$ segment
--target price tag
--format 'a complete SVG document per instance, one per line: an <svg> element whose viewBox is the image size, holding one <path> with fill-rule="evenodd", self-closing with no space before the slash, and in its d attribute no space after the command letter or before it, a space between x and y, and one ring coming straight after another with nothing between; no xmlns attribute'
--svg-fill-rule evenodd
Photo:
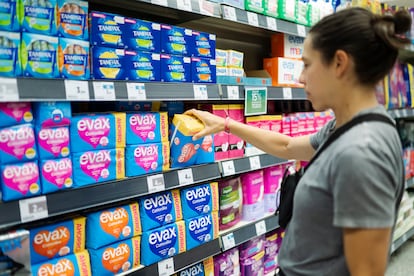
<svg viewBox="0 0 414 276"><path fill-rule="evenodd" d="M179 184L180 186L184 186L189 185L194 183L193 177L193 173L191 168L189 168L187 169L179 170L178 173Z"/></svg>
<svg viewBox="0 0 414 276"><path fill-rule="evenodd" d="M18 101L19 99L19 95L17 83L17 79L7 78L0 78L0 100L1 102Z"/></svg>
<svg viewBox="0 0 414 276"><path fill-rule="evenodd" d="M268 29L275 31L277 31L277 24L276 19L271 17L267 17L267 23Z"/></svg>
<svg viewBox="0 0 414 276"><path fill-rule="evenodd" d="M128 99L131 101L140 101L145 100L147 99L146 95L145 84L143 83L126 83L127 87Z"/></svg>
<svg viewBox="0 0 414 276"><path fill-rule="evenodd" d="M251 170L256 170L261 169L261 165L260 158L259 156L252 156L254 157L250 157L249 159Z"/></svg>
<svg viewBox="0 0 414 276"><path fill-rule="evenodd" d="M88 81L87 81L66 80L64 82L66 94L66 99L69 100L86 100L86 101L90 99L89 90L89 86Z"/></svg>
<svg viewBox="0 0 414 276"><path fill-rule="evenodd" d="M258 14L251 12L247 12L248 21L249 25L250 25L254 26L259 27Z"/></svg>
<svg viewBox="0 0 414 276"><path fill-rule="evenodd" d="M266 224L264 220L261 221L256 223L255 226L256 230L256 234L259 236L265 234L267 232L266 228Z"/></svg>
<svg viewBox="0 0 414 276"><path fill-rule="evenodd" d="M205 85L195 85L193 86L194 94L194 98L197 99L202 100L206 100L208 99L207 86Z"/></svg>
<svg viewBox="0 0 414 276"><path fill-rule="evenodd" d="M297 25L297 31L298 35L302 37L306 37L306 30L304 25Z"/></svg>
<svg viewBox="0 0 414 276"><path fill-rule="evenodd" d="M237 86L227 86L227 89L228 99L238 100L239 98L239 87Z"/></svg>
<svg viewBox="0 0 414 276"><path fill-rule="evenodd" d="M19 206L20 212L21 222L25 223L26 222L33 221L48 217L48 211L47 200L46 196L40 196L38 197L31 198L27 199L24 199L19 201Z"/></svg>
<svg viewBox="0 0 414 276"><path fill-rule="evenodd" d="M165 189L165 185L164 178L163 174L159 174L155 175L152 175L147 177L148 192L150 193L154 193L162 191L166 190Z"/></svg>
<svg viewBox="0 0 414 276"><path fill-rule="evenodd" d="M289 87L284 87L283 90L283 99L287 100L291 100L293 98L292 93L292 89Z"/></svg>
<svg viewBox="0 0 414 276"><path fill-rule="evenodd" d="M158 272L159 276L168 276L174 274L175 271L174 266L174 262L173 258L171 258L158 262Z"/></svg>
<svg viewBox="0 0 414 276"><path fill-rule="evenodd" d="M235 247L236 246L235 242L234 235L233 233L229 233L229 234L222 236L222 244L225 251Z"/></svg>
<svg viewBox="0 0 414 276"><path fill-rule="evenodd" d="M168 6L168 0L151 0L151 3L154 4L164 6Z"/></svg>
<svg viewBox="0 0 414 276"><path fill-rule="evenodd" d="M220 164L222 164L222 171L224 176L234 175L236 174L235 170L234 161L232 160L228 160L230 161L224 161Z"/></svg>
<svg viewBox="0 0 414 276"><path fill-rule="evenodd" d="M190 12L192 11L192 7L191 0L177 0L177 8L181 10L190 11Z"/></svg>
<svg viewBox="0 0 414 276"><path fill-rule="evenodd" d="M112 101L110 100L115 100L115 90L114 83L112 82L93 82L94 91L95 99L98 100L107 100Z"/></svg>
<svg viewBox="0 0 414 276"><path fill-rule="evenodd" d="M234 7L224 6L223 7L223 15L224 19L225 19L233 21L237 21L236 9Z"/></svg>

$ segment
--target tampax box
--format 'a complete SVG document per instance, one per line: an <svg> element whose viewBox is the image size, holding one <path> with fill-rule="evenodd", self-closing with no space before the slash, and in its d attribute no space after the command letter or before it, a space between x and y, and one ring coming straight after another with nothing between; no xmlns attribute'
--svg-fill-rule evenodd
<svg viewBox="0 0 414 276"><path fill-rule="evenodd" d="M264 14L271 17L278 17L278 0L264 0Z"/></svg>
<svg viewBox="0 0 414 276"><path fill-rule="evenodd" d="M125 35L127 31L125 26L125 17L118 15L107 13L94 11L90 13L89 21L90 19L90 35L91 45L96 46L110 47L117 48L124 48L126 45L126 41Z"/></svg>
<svg viewBox="0 0 414 276"><path fill-rule="evenodd" d="M38 155L37 152L35 140L35 134L33 126L30 124L20 124L22 125L11 126L0 129L0 148L2 152L0 156L0 163L4 164L29 161L36 159Z"/></svg>
<svg viewBox="0 0 414 276"><path fill-rule="evenodd" d="M141 227L138 203L130 203L132 204L125 205L104 210L88 214L87 216L86 233L86 247L90 249L96 249L109 244L137 236L137 235L141 234Z"/></svg>
<svg viewBox="0 0 414 276"><path fill-rule="evenodd" d="M296 21L297 1L285 0L278 0L278 14L279 18L284 19L290 21Z"/></svg>
<svg viewBox="0 0 414 276"><path fill-rule="evenodd" d="M58 35L63 37L76 39L83 40L87 40L89 36L88 21L88 2L79 0L57 0L58 10L57 23Z"/></svg>
<svg viewBox="0 0 414 276"><path fill-rule="evenodd" d="M89 252L85 250L75 254L71 254L64 257L54 259L41 263L31 266L32 275L61 275L84 276L92 276Z"/></svg>
<svg viewBox="0 0 414 276"><path fill-rule="evenodd" d="M7 103L0 103L0 127L8 126L27 123L31 123L33 120L33 115L31 105L31 103L27 102L9 102Z"/></svg>
<svg viewBox="0 0 414 276"><path fill-rule="evenodd" d="M188 251L193 248L208 242L218 237L219 229L219 221L217 211L212 213L208 213L197 217L191 218L185 220L186 230L186 247Z"/></svg>
<svg viewBox="0 0 414 276"><path fill-rule="evenodd" d="M74 79L78 79L82 80L90 78L90 72L89 49L89 42L66 38L59 38L59 49L58 53L59 63L59 72L63 78Z"/></svg>
<svg viewBox="0 0 414 276"><path fill-rule="evenodd" d="M227 50L227 66L230 67L239 68L243 68L244 54L245 53L233 50Z"/></svg>
<svg viewBox="0 0 414 276"><path fill-rule="evenodd" d="M37 162L25 162L27 163L22 163L3 165L1 167L1 182L2 200L7 201L30 197L40 195L41 191L41 187L39 175L39 171Z"/></svg>
<svg viewBox="0 0 414 276"><path fill-rule="evenodd" d="M22 72L21 71L20 55L21 43L20 39L21 37L20 33L17 33L0 31L0 76L9 77L13 77L20 76ZM1 1L0 5L3 3ZM0 21L1 23L1 16ZM0 8L1 11L1 5Z"/></svg>
<svg viewBox="0 0 414 276"><path fill-rule="evenodd" d="M169 166L169 146L168 142L163 142L161 143L154 143L135 145L128 145L125 150L126 166L126 176L128 177L142 175L150 173L159 172L168 170Z"/></svg>
<svg viewBox="0 0 414 276"><path fill-rule="evenodd" d="M173 190L147 196L139 199L140 213L141 220L142 230L145 231L159 227L182 219L182 213L180 196L180 192L177 190Z"/></svg>
<svg viewBox="0 0 414 276"><path fill-rule="evenodd" d="M79 217L71 220L63 221L55 224L47 225L32 229L30 229L30 255L31 263L34 264L40 263L45 261L75 253L82 252L85 248L85 225L86 221L85 217Z"/></svg>
<svg viewBox="0 0 414 276"><path fill-rule="evenodd" d="M19 6L21 3L17 0L6 0L1 2L0 7L0 30L9 31L19 31L20 27L20 23L17 16L19 12Z"/></svg>
<svg viewBox="0 0 414 276"><path fill-rule="evenodd" d="M58 46L58 38L56 37L42 35L23 32L22 34L21 55L22 74L27 77L48 78L55 78L59 76L58 64L57 60Z"/></svg>
<svg viewBox="0 0 414 276"><path fill-rule="evenodd" d="M126 115L127 126L126 131L126 145L133 145L149 143L168 142L168 117L166 112L143 112L135 113L131 112Z"/></svg>
<svg viewBox="0 0 414 276"><path fill-rule="evenodd" d="M245 0L245 9L249 11L255 12L260 14L264 14L264 1L262 0Z"/></svg>
<svg viewBox="0 0 414 276"><path fill-rule="evenodd" d="M92 61L91 66L91 74L92 78L97 79L125 80L129 78L129 68L127 68L127 54L130 52L123 49L118 49L106 47L98 47L94 46L91 50L91 57Z"/></svg>
<svg viewBox="0 0 414 276"><path fill-rule="evenodd" d="M37 128L36 133L37 147L40 159L48 159L65 157L69 156L70 152L70 144L69 127L56 127L54 128Z"/></svg>
<svg viewBox="0 0 414 276"><path fill-rule="evenodd" d="M191 53L192 30L176 26L167 25L165 24L161 24L161 52L164 53L175 55L185 56L189 56Z"/></svg>
<svg viewBox="0 0 414 276"><path fill-rule="evenodd" d="M105 181L109 181L117 179L121 179L125 177L125 170L124 149L103 149L103 150L80 152L81 153L73 153L73 164L74 187L80 187Z"/></svg>
<svg viewBox="0 0 414 276"><path fill-rule="evenodd" d="M161 53L161 24L138 19L126 18L125 22L127 38L125 39L126 47L137 51L141 51L157 53Z"/></svg>
<svg viewBox="0 0 414 276"><path fill-rule="evenodd" d="M161 77L161 68L160 70L161 63L160 58L160 54L156 53L143 52L127 51L126 60L126 67L129 68L129 72L128 79L132 80L147 81L160 81Z"/></svg>
<svg viewBox="0 0 414 276"><path fill-rule="evenodd" d="M187 57L177 56L165 54L161 54L161 81L168 82L191 82L191 58Z"/></svg>
<svg viewBox="0 0 414 276"><path fill-rule="evenodd" d="M217 67L227 67L228 64L227 59L228 58L227 54L227 50L216 49L215 51L215 55L216 63Z"/></svg>
<svg viewBox="0 0 414 276"><path fill-rule="evenodd" d="M215 59L216 57L216 35L197 31L192 31L191 50L192 50L190 54L193 56L203 58L211 59Z"/></svg>
<svg viewBox="0 0 414 276"><path fill-rule="evenodd" d="M302 37L292 35L288 34L278 33L272 35L271 40L271 46L272 56L274 57L297 58L301 60L304 46L304 38Z"/></svg>
<svg viewBox="0 0 414 276"><path fill-rule="evenodd" d="M91 260L92 274L95 275L105 276L108 275L115 275L119 273L125 272L129 270L137 267L140 265L141 245L141 237L137 236L127 240L116 243L103 247L99 249L89 249Z"/></svg>
<svg viewBox="0 0 414 276"><path fill-rule="evenodd" d="M54 192L60 190L66 189L72 187L73 183L73 169L72 160L69 158L62 158L60 159L41 160L39 163L41 175L40 173L42 190L43 194Z"/></svg>
<svg viewBox="0 0 414 276"><path fill-rule="evenodd" d="M299 81L300 76L303 68L303 61L294 59L276 57L274 58L264 58L264 69L271 75L272 79L272 86L283 86L300 87L304 87Z"/></svg>
<svg viewBox="0 0 414 276"><path fill-rule="evenodd" d="M191 59L192 77L192 81L195 83L216 83L216 63L215 59L205 59L196 57L192 57Z"/></svg>
<svg viewBox="0 0 414 276"><path fill-rule="evenodd" d="M165 226L148 231L144 232L142 235L141 261L143 265L147 266L160 261L166 259L182 252L186 251L186 240L185 225L184 221L178 221L175 223L169 224Z"/></svg>
<svg viewBox="0 0 414 276"><path fill-rule="evenodd" d="M55 35L57 32L56 24L57 16L57 0L50 0L46 1L21 1L20 7L20 11L18 15L20 22L22 31L27 32L48 35Z"/></svg>
<svg viewBox="0 0 414 276"><path fill-rule="evenodd" d="M219 206L218 183L213 181L212 183L196 186L181 190L181 201L183 216L184 219L186 219L213 212L219 210Z"/></svg>
<svg viewBox="0 0 414 276"><path fill-rule="evenodd" d="M126 117L125 113L119 112L115 112L111 113L91 114L77 115L72 118L72 124L70 129L71 143L71 148L72 152L84 152L90 150L121 148L125 147L125 143L126 137L125 138Z"/></svg>

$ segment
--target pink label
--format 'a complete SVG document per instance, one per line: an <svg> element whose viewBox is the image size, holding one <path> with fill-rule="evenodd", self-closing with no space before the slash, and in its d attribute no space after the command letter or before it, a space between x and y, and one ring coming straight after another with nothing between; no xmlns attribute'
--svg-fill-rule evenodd
<svg viewBox="0 0 414 276"><path fill-rule="evenodd" d="M101 178L108 178L109 174L108 168L111 164L111 160L110 151L106 150L100 150L102 151L91 152L87 152L81 155L79 160L81 168L83 172L97 181Z"/></svg>
<svg viewBox="0 0 414 276"><path fill-rule="evenodd" d="M66 181L71 180L72 174L72 163L70 158L64 158L66 159L54 160L50 160L46 162L42 165L42 174L45 179L49 182L55 185L61 189L65 184L67 185L72 184Z"/></svg>
<svg viewBox="0 0 414 276"><path fill-rule="evenodd" d="M0 131L0 149L10 155L14 156L19 159L22 159L25 155L29 158L33 158L35 154L33 148L35 144L35 137L34 133L33 128L27 125L23 125L25 126L11 128L7 128Z"/></svg>
<svg viewBox="0 0 414 276"><path fill-rule="evenodd" d="M30 191L36 194L39 190L38 182L39 176L38 168L36 163L26 163L21 165L7 165L3 171L3 181L6 186L25 195Z"/></svg>
<svg viewBox="0 0 414 276"><path fill-rule="evenodd" d="M154 139L155 135L154 131L156 126L156 118L155 114L135 114L130 117L129 122L130 127L133 132L145 142L148 138L152 140Z"/></svg>
<svg viewBox="0 0 414 276"><path fill-rule="evenodd" d="M95 148L99 145L105 146L109 143L108 136L110 132L110 118L102 116L97 118L85 118L81 120L77 123L77 127L78 133L81 139L88 143Z"/></svg>
<svg viewBox="0 0 414 276"><path fill-rule="evenodd" d="M138 146L134 151L135 162L141 167L145 169L147 171L152 170L156 170L158 166L158 154L159 150L158 145L152 145L148 146L144 145L142 146Z"/></svg>
<svg viewBox="0 0 414 276"><path fill-rule="evenodd" d="M69 144L69 128L56 128L54 129L41 129L38 134L38 143L42 148L51 153L56 157L60 156L58 155L67 156L69 153L69 151L63 152L62 151L63 148L67 148Z"/></svg>
<svg viewBox="0 0 414 276"><path fill-rule="evenodd" d="M5 104L1 104L0 106L0 110L8 116L12 118L17 122L19 122L23 119L26 112L31 112L30 104L28 103L7 103Z"/></svg>

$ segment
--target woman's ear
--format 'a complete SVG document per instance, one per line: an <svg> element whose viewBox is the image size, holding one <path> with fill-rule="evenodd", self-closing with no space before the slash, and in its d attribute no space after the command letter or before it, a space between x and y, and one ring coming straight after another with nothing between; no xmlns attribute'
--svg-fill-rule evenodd
<svg viewBox="0 0 414 276"><path fill-rule="evenodd" d="M337 50L334 56L333 62L333 66L335 71L335 74L337 78L343 78L345 74L349 71L351 65L351 61L350 57L348 53L342 50Z"/></svg>

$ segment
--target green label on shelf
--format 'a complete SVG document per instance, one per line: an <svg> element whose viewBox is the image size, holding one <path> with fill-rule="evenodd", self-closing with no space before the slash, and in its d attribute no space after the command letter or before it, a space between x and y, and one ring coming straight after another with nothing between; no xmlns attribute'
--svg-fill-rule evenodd
<svg viewBox="0 0 414 276"><path fill-rule="evenodd" d="M267 113L267 88L265 87L246 87L245 90L245 115L247 116L265 114Z"/></svg>

